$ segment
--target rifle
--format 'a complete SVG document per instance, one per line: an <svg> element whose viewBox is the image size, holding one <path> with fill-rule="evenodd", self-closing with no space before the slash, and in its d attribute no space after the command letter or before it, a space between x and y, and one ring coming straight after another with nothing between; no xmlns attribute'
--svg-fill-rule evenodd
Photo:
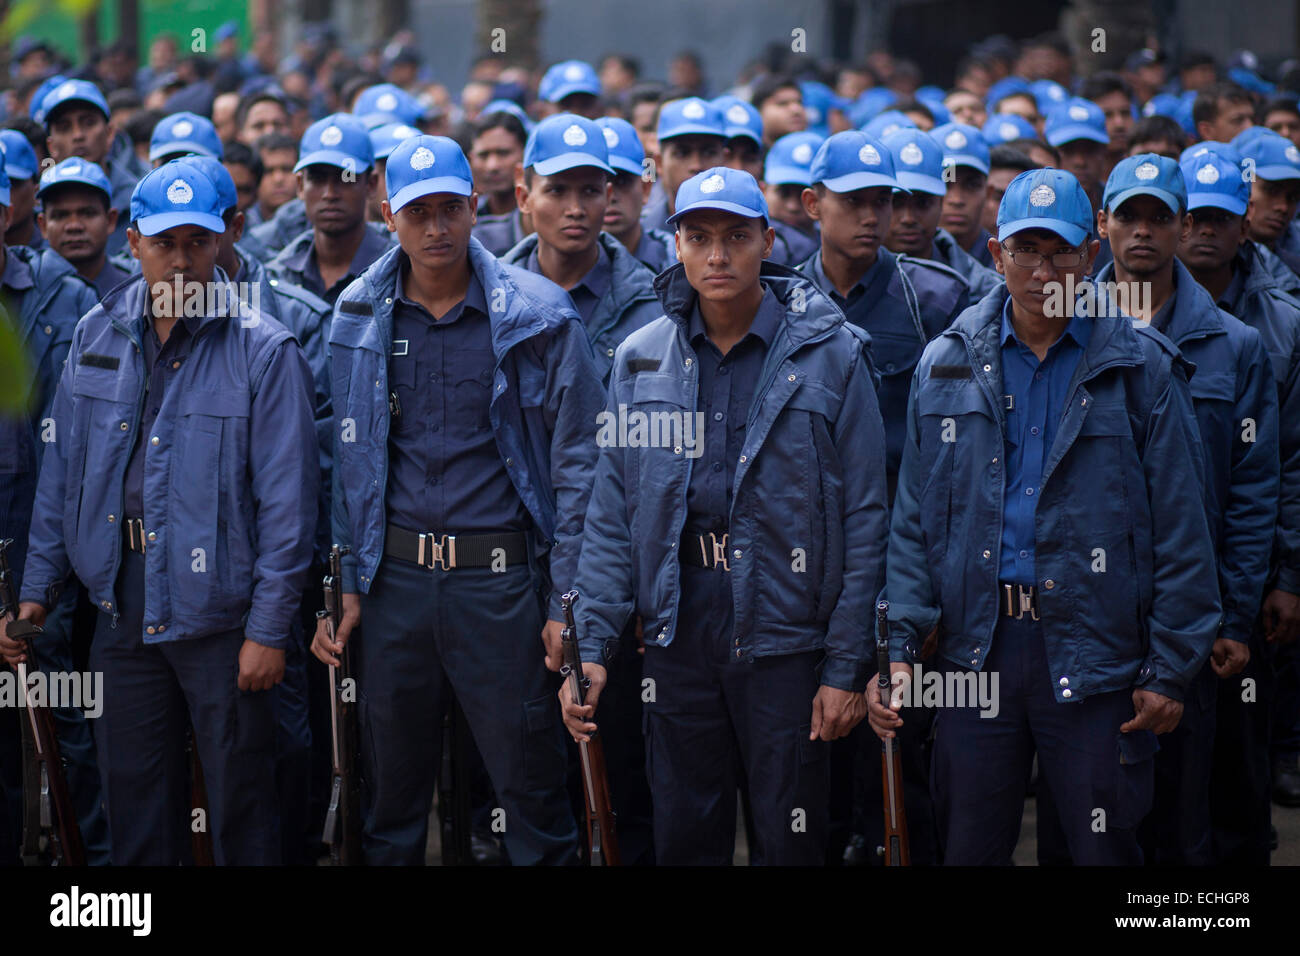
<svg viewBox="0 0 1300 956"><path fill-rule="evenodd" d="M355 697L355 682L351 661L351 647L349 643L341 650L339 667L328 666L331 727L331 790L322 841L329 846L333 865L353 866L362 864L361 837L359 759L359 736ZM349 550L336 544L331 548L328 573L323 580L324 608L316 616L325 621L329 637L333 640L341 621L341 559Z"/></svg>
<svg viewBox="0 0 1300 956"><path fill-rule="evenodd" d="M901 757L894 738L885 738L882 743L882 780L884 805L884 846L878 848L878 854L883 855L886 866L910 866L907 823L904 802ZM877 605L877 629L876 646L879 671L877 685L882 702L888 708L891 694L891 683L889 649L888 601L881 600Z"/></svg>
<svg viewBox="0 0 1300 956"><path fill-rule="evenodd" d="M191 777L191 848L195 866L214 866L215 862L211 832L211 819L204 775L192 726L187 737L187 754L189 761ZM193 810L201 810L204 827L200 830L194 830Z"/></svg>
<svg viewBox="0 0 1300 956"><path fill-rule="evenodd" d="M453 697L443 722L443 740L438 801L440 822L442 865L447 866L468 866L474 864L471 841L472 823L472 811L467 766L468 730L466 720L458 702Z"/></svg>
<svg viewBox="0 0 1300 956"><path fill-rule="evenodd" d="M595 731L590 741L578 743L580 756L586 814L587 843L590 865L621 866L615 826L615 815L613 810L602 742ZM579 597L578 591L570 591L562 595L562 605L565 621L561 636L564 662L560 672L567 685L573 701L580 706L584 705L586 693L590 686L590 680L584 676L578 644L573 607Z"/></svg>
<svg viewBox="0 0 1300 956"><path fill-rule="evenodd" d="M15 667L23 691L26 719L21 720L24 761L23 783L24 805L22 844L24 861L30 864L47 860L53 864L81 866L86 864L84 844L73 807L51 707L37 700L28 682L28 667L35 673L40 669L32 638L42 631L29 621L17 619L18 599L8 558L8 549L13 543L12 539L0 540L0 614L6 622L7 637L22 643L26 660Z"/></svg>

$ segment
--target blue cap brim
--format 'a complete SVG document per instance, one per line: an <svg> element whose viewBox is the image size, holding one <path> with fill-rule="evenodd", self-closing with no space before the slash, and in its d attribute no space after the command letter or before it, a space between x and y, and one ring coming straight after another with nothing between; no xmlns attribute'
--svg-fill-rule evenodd
<svg viewBox="0 0 1300 956"><path fill-rule="evenodd" d="M532 167L537 175L549 176L570 169L587 166L600 169L612 175L614 171L610 166L602 162L590 153L571 152L562 154L534 163Z"/></svg>
<svg viewBox="0 0 1300 956"><path fill-rule="evenodd" d="M749 127L741 126L726 126L725 131L726 139L731 139L744 137L749 139L761 147L762 143L761 137L754 133Z"/></svg>
<svg viewBox="0 0 1300 956"><path fill-rule="evenodd" d="M599 97L600 92L599 88L593 88L582 82L575 82L563 85L551 93L547 101L553 103L558 103L568 96L578 93L584 93Z"/></svg>
<svg viewBox="0 0 1300 956"><path fill-rule="evenodd" d="M406 120L394 113L380 112L373 112L360 117L367 130L373 130L385 125L393 123L401 123L407 126Z"/></svg>
<svg viewBox="0 0 1300 956"><path fill-rule="evenodd" d="M640 176L644 171L642 166L629 158L623 156L611 155L610 160L610 165L615 171L619 171L631 173Z"/></svg>
<svg viewBox="0 0 1300 956"><path fill-rule="evenodd" d="M845 193L860 189L884 186L903 191L909 191L893 178L883 174L860 171L829 179L823 180L822 184L830 191L838 193Z"/></svg>
<svg viewBox="0 0 1300 956"><path fill-rule="evenodd" d="M669 224L674 224L687 214L694 211L707 210L717 210L733 213L746 218L762 219L766 221L767 216L762 210L723 200L698 200L676 212L665 221Z"/></svg>
<svg viewBox="0 0 1300 956"><path fill-rule="evenodd" d="M940 179L930 176L903 171L898 173L897 177L900 184L913 193L917 191L940 196L946 195L947 188L945 183Z"/></svg>
<svg viewBox="0 0 1300 956"><path fill-rule="evenodd" d="M187 154L194 154L220 160L221 158L208 147L198 142L190 140L181 140L164 143L150 149L149 160L153 161L162 157L178 153Z"/></svg>
<svg viewBox="0 0 1300 956"><path fill-rule="evenodd" d="M336 150L317 150L302 157L294 167L294 172L298 172L310 165L322 164L331 165L343 169L352 169L359 173L370 168L370 163L362 164L359 158Z"/></svg>
<svg viewBox="0 0 1300 956"><path fill-rule="evenodd" d="M1108 135L1091 126L1085 125L1071 125L1054 130L1046 135L1047 140L1050 145L1057 147L1069 142L1079 140L1087 140L1109 146L1110 141Z"/></svg>
<svg viewBox="0 0 1300 956"><path fill-rule="evenodd" d="M390 209L394 213L414 200L430 194L445 193L468 197L473 193L473 187L469 181L453 176L446 176L420 180L404 187L389 198Z"/></svg>
<svg viewBox="0 0 1300 956"><path fill-rule="evenodd" d="M686 122L673 127L658 135L659 141L689 135L699 135L712 136L722 139L726 139L728 135L725 131L725 127L721 129L705 124Z"/></svg>
<svg viewBox="0 0 1300 956"><path fill-rule="evenodd" d="M801 185L806 187L811 185L811 172L806 168L782 166L774 166L769 170L764 171L764 181L770 185L777 185L792 184Z"/></svg>
<svg viewBox="0 0 1300 956"><path fill-rule="evenodd" d="M100 184L78 177L73 176L58 179L38 188L36 195L38 199L57 188L64 185L75 185L96 190L106 196L111 203L111 193Z"/></svg>
<svg viewBox="0 0 1300 956"><path fill-rule="evenodd" d="M1105 208L1111 213L1130 198L1140 195L1149 195L1161 199L1176 215L1182 211L1179 196L1166 190L1151 186L1134 186L1120 192L1104 201Z"/></svg>
<svg viewBox="0 0 1300 956"><path fill-rule="evenodd" d="M4 168L6 174L10 180L23 179L29 179L35 177L35 170L16 165L6 164Z"/></svg>
<svg viewBox="0 0 1300 956"><path fill-rule="evenodd" d="M101 112L104 116L106 120L110 118L106 103L101 103L91 99L74 96L61 101L46 112L42 121L48 124L50 120L50 115L62 109L70 104L78 103L90 106Z"/></svg>
<svg viewBox="0 0 1300 956"><path fill-rule="evenodd" d="M136 224L138 231L145 236L152 236L172 228L185 225L196 225L219 234L225 232L225 223L220 217L205 213L191 212L165 212L139 218Z"/></svg>
<svg viewBox="0 0 1300 956"><path fill-rule="evenodd" d="M974 155L966 154L947 154L944 159L944 165L966 166L977 170L987 176L989 173L989 165Z"/></svg>
<svg viewBox="0 0 1300 956"><path fill-rule="evenodd" d="M1209 192L1205 193L1188 193L1188 210L1207 207L1215 207L1223 209L1235 215L1244 215L1248 207L1248 202L1236 198L1225 194Z"/></svg>
<svg viewBox="0 0 1300 956"><path fill-rule="evenodd" d="M1257 166L1255 170L1256 177L1264 180L1273 181L1291 179L1300 179L1300 168L1293 167L1288 165L1270 165L1268 166Z"/></svg>
<svg viewBox="0 0 1300 956"><path fill-rule="evenodd" d="M1089 231L1076 225L1057 219L1045 217L1030 217L1025 219L1014 220L999 226L998 241L1002 242L1019 232L1031 229L1043 229L1059 236L1072 246L1077 246L1089 236Z"/></svg>

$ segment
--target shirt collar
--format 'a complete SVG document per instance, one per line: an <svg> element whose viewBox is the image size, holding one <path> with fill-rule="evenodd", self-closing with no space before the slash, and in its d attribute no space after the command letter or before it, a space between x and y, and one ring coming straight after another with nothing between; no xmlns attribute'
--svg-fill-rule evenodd
<svg viewBox="0 0 1300 956"><path fill-rule="evenodd" d="M612 281L612 265L609 257L603 248L597 244L598 255L596 263L570 291L571 292L582 286L598 301L608 292Z"/></svg>
<svg viewBox="0 0 1300 956"><path fill-rule="evenodd" d="M14 254L12 249L6 250L4 271L0 278L0 285L18 292L26 291L34 287L34 281L29 264Z"/></svg>
<svg viewBox="0 0 1300 956"><path fill-rule="evenodd" d="M886 253L883 245L878 249L876 259L872 265L859 279L849 291L849 296L844 299L853 298L855 293L859 290L865 291L882 267L882 262ZM822 258L820 250L814 255L812 264L814 281L824 290L839 297L839 292L826 275L822 266Z"/></svg>
<svg viewBox="0 0 1300 956"><path fill-rule="evenodd" d="M1093 324L1088 318L1076 314L1071 318L1062 335L1050 348L1054 348L1068 336L1079 348L1086 350L1090 340ZM1004 346L1015 344L1022 344L1015 333L1012 321L1012 297L1007 295L1002 312L1002 326L1001 341Z"/></svg>
<svg viewBox="0 0 1300 956"><path fill-rule="evenodd" d="M485 293L481 282L476 273L471 268L470 273L470 281L462 301L464 308L473 308L484 314L488 312ZM414 307L424 309L420 304L406 295L404 283L405 275L409 266L409 257L403 251L400 255L400 262L397 270L394 295L394 300ZM443 318L451 315L453 308Z"/></svg>
<svg viewBox="0 0 1300 956"><path fill-rule="evenodd" d="M764 286L764 293L750 328L745 337L756 335L763 343L766 349L770 347L779 329L784 310L769 287ZM695 343L701 335L706 337L707 333L699 307L698 295L691 311L688 327L688 338Z"/></svg>
<svg viewBox="0 0 1300 956"><path fill-rule="evenodd" d="M1245 257L1239 252L1233 263L1232 276L1228 285L1219 299L1217 305L1227 311L1235 314L1234 305L1241 296L1245 279Z"/></svg>

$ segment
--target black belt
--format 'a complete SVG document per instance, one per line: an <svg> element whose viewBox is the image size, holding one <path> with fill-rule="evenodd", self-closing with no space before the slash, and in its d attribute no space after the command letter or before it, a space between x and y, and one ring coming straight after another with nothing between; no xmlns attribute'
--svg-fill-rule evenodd
<svg viewBox="0 0 1300 956"><path fill-rule="evenodd" d="M1020 620L1027 612L1033 621L1039 620L1039 611L1036 587L1010 583L1000 583L1001 597L1001 614Z"/></svg>
<svg viewBox="0 0 1300 956"><path fill-rule="evenodd" d="M710 569L720 567L724 570L730 571L727 551L729 538L729 532L711 532L701 533L685 531L681 536L679 548L681 563Z"/></svg>
<svg viewBox="0 0 1300 956"><path fill-rule="evenodd" d="M141 554L145 553L145 536L143 519L127 517L124 522L124 541L128 549Z"/></svg>
<svg viewBox="0 0 1300 956"><path fill-rule="evenodd" d="M415 532L392 524L387 524L384 554L431 569L451 570L455 568L490 567L503 558L506 565L525 564L528 560L527 537L523 531L467 535L454 535Z"/></svg>

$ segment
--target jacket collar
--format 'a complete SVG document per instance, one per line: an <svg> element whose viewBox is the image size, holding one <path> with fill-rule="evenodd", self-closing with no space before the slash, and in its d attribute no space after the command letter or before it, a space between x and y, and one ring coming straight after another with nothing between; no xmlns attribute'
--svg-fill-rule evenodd
<svg viewBox="0 0 1300 956"><path fill-rule="evenodd" d="M613 236L603 231L599 233L598 242L611 261L610 286L605 297L613 311L620 312L633 301L653 299L650 283L654 276L652 271L638 260ZM524 268L537 249L539 238L535 232L525 237L499 258L504 263Z"/></svg>
<svg viewBox="0 0 1300 956"><path fill-rule="evenodd" d="M1191 339L1226 333L1226 325L1220 312L1209 294L1194 278L1177 257L1173 260L1175 303L1164 328L1158 330L1176 344ZM1098 284L1115 281L1113 260L1099 272L1095 280Z"/></svg>
<svg viewBox="0 0 1300 956"><path fill-rule="evenodd" d="M118 285L102 300L101 307L112 322L130 331L138 344L143 341L144 324L146 311L146 298L149 294L146 280L142 274L136 273L131 280ZM190 327L196 337L210 326L236 317L218 310L217 314L207 313L197 318L197 326ZM232 282L220 267L214 267L214 281L228 285ZM235 288L227 287L226 301L234 303L239 301Z"/></svg>

